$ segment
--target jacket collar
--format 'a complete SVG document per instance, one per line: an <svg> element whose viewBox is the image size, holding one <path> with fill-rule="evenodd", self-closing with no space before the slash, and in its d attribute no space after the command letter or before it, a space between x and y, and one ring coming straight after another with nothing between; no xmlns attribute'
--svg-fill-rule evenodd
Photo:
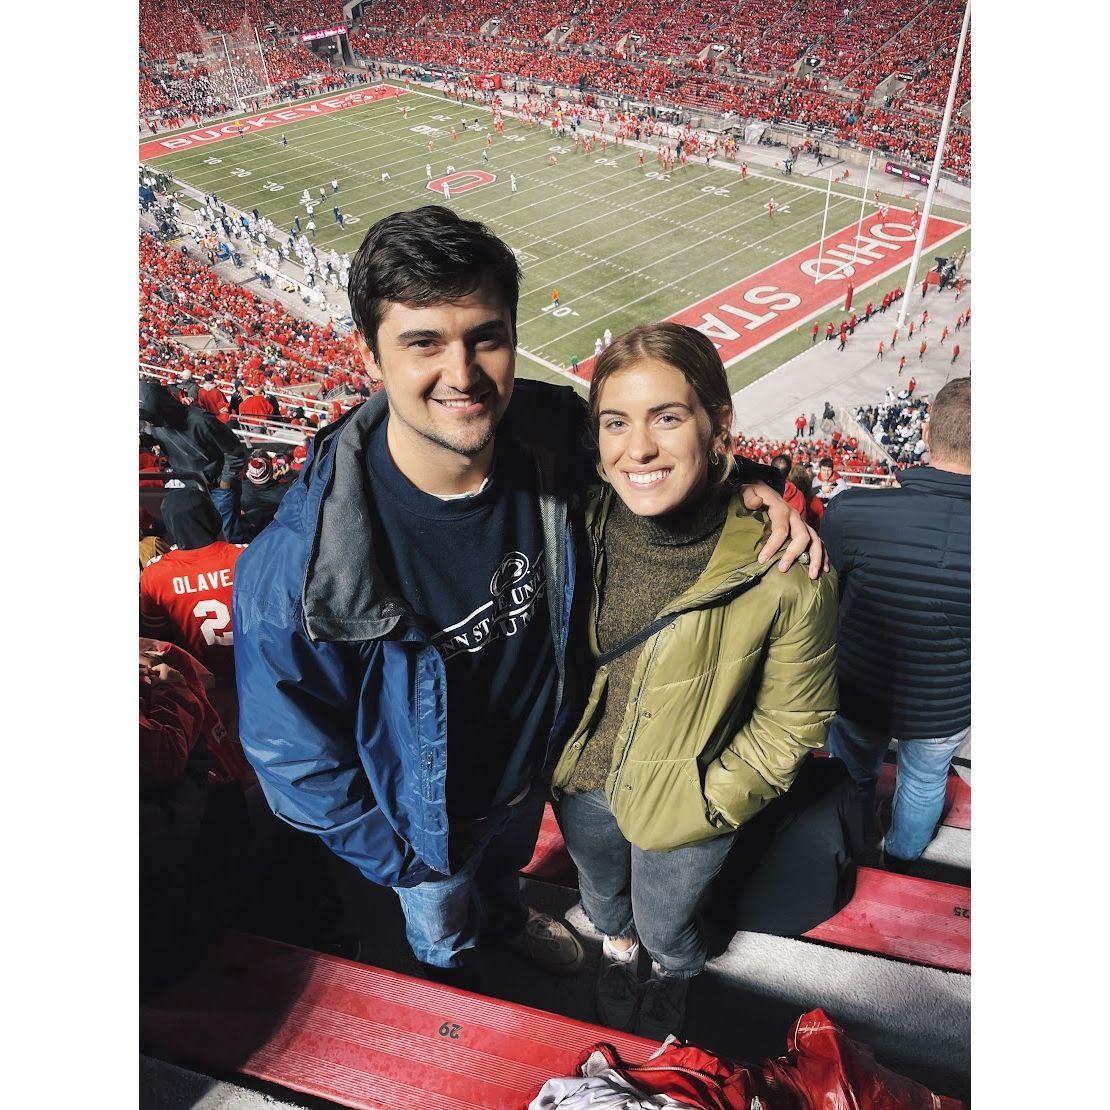
<svg viewBox="0 0 1110 1110"><path fill-rule="evenodd" d="M901 486L914 488L924 492L935 493L970 500L971 496L971 476L959 474L930 467L913 467L900 472L897 479Z"/></svg>
<svg viewBox="0 0 1110 1110"><path fill-rule="evenodd" d="M307 491L302 527L311 539L301 592L305 628L312 640L343 642L379 639L389 634L409 610L401 597L391 592L376 560L370 498L365 458L370 436L389 414L385 392L378 392L317 435L301 477ZM517 436L527 428L527 445L533 454L551 455L553 462L568 458L582 435L582 407L572 389L519 380L497 434ZM559 471L561 466L540 466L541 477Z"/></svg>
<svg viewBox="0 0 1110 1110"><path fill-rule="evenodd" d="M770 534L770 522L764 512L751 513L744 505L741 492L738 488L730 499L722 531L708 563L694 584L687 590L675 598L661 611L660 616L713 603L761 576L776 565L774 558L761 565L756 557ZM587 525L595 544L600 544L615 494L610 485L592 487L588 498Z"/></svg>

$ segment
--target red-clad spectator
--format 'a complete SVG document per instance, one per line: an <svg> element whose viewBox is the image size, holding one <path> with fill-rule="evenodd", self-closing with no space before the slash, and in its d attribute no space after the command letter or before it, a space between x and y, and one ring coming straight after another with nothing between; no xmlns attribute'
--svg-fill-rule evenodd
<svg viewBox="0 0 1110 1110"><path fill-rule="evenodd" d="M262 418L268 418L274 415L272 407L265 395L263 385L257 385L251 395L241 401L239 407L239 416Z"/></svg>
<svg viewBox="0 0 1110 1110"><path fill-rule="evenodd" d="M163 521L175 548L150 562L140 577L140 617L142 626L154 635L178 644L204 663L221 681L232 682L234 674L233 638L231 606L234 565L245 546L222 540L222 521L207 492L191 487L167 490L162 507Z"/></svg>
<svg viewBox="0 0 1110 1110"><path fill-rule="evenodd" d="M202 407L226 423L229 417L229 411L227 399L215 383L215 376L210 372L204 375L204 382L198 394L197 403Z"/></svg>

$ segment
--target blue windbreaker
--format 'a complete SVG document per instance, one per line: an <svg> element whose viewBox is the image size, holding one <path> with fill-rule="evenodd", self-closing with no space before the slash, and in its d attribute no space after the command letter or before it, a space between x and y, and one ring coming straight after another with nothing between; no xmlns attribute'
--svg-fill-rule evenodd
<svg viewBox="0 0 1110 1110"><path fill-rule="evenodd" d="M379 393L318 434L298 481L285 496L274 520L241 556L236 566L233 620L242 745L274 813L292 826L315 834L374 883L405 887L450 871L445 791L447 751L447 686L443 660L376 565L364 459L368 435L388 414L385 395ZM560 751L554 741L576 720L582 683L574 676L581 664L567 658L568 629L588 607L588 595L575 605L575 563L580 551L576 495L592 472L592 455L585 440L584 404L571 388L519 380L497 435L517 436L536 464L552 634L559 676L548 761Z"/></svg>

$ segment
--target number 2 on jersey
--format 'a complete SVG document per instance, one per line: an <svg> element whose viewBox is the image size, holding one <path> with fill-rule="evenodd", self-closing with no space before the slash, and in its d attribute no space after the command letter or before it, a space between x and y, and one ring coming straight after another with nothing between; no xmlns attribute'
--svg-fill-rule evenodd
<svg viewBox="0 0 1110 1110"><path fill-rule="evenodd" d="M202 618L201 631L207 645L233 646L233 632L231 628L231 616L226 604L216 600L199 601L192 612L195 617Z"/></svg>

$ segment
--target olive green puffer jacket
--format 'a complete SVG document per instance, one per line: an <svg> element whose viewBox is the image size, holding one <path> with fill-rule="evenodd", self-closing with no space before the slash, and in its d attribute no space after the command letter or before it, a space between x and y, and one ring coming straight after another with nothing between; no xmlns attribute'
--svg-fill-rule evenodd
<svg viewBox="0 0 1110 1110"><path fill-rule="evenodd" d="M658 614L682 614L640 648L624 719L616 739L611 770L604 786L610 806L624 837L644 850L668 850L709 839L738 827L791 786L805 752L821 747L837 707L836 665L837 583L832 571L811 582L803 565L780 573L774 559L761 566L755 559L771 530L765 514L748 512L738 491L733 497L714 553L696 583ZM606 696L607 668L598 668L584 712L555 767L552 786L556 793L565 788ZM604 580L605 555L601 538L614 493L606 486L590 491L586 525L593 545L596 598ZM596 600L591 629L592 648L596 658Z"/></svg>

